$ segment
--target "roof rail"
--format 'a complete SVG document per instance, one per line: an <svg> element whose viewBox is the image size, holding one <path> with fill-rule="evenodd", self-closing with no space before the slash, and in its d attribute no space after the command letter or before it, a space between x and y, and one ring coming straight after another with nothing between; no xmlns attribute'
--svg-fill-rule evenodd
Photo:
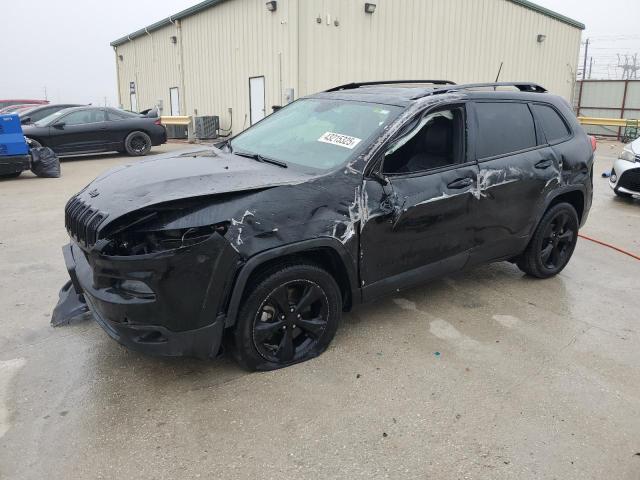
<svg viewBox="0 0 640 480"><path fill-rule="evenodd" d="M343 90L355 89L362 86L385 85L412 84L420 84L443 85L449 85L456 86L454 82L446 80L393 80L389 81L380 81L358 82L354 82L334 87L330 89L326 90L326 92L333 92Z"/></svg>
<svg viewBox="0 0 640 480"><path fill-rule="evenodd" d="M454 91L464 90L468 89L488 87L488 88L507 87L514 87L522 92L541 93L547 93L546 89L538 84L529 82L494 82L492 83L478 83L455 85L449 87L439 88L432 91L423 96L446 93Z"/></svg>

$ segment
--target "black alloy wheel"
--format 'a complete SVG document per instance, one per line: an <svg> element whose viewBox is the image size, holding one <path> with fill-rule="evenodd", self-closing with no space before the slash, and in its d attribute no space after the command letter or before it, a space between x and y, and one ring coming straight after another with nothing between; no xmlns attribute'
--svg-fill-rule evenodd
<svg viewBox="0 0 640 480"><path fill-rule="evenodd" d="M567 252L571 251L577 232L571 229L569 215L566 211L560 211L547 226L543 238L543 245L539 253L541 263L548 269L556 269L566 263Z"/></svg>
<svg viewBox="0 0 640 480"><path fill-rule="evenodd" d="M142 156L147 154L150 150L152 146L151 139L147 133L140 131L130 133L125 140L125 147L126 151L129 155L136 156Z"/></svg>
<svg viewBox="0 0 640 480"><path fill-rule="evenodd" d="M253 339L256 350L267 361L279 363L287 363L304 357L308 351L312 349L323 334L327 327L329 308L327 296L317 284L307 280L298 280L289 282L275 289L265 300L254 318L253 331Z"/></svg>
<svg viewBox="0 0 640 480"><path fill-rule="evenodd" d="M305 361L320 355L328 346L336 332L342 311L342 296L339 288L332 276L319 266L301 263L276 266L257 276L248 286L235 329L233 350L238 361L248 370L270 370Z"/></svg>
<svg viewBox="0 0 640 480"><path fill-rule="evenodd" d="M535 231L524 253L518 258L517 265L524 272L537 278L546 278L556 275L565 268L569 261L577 244L579 224L577 214L573 206L567 203L559 203L548 210L543 217Z"/></svg>

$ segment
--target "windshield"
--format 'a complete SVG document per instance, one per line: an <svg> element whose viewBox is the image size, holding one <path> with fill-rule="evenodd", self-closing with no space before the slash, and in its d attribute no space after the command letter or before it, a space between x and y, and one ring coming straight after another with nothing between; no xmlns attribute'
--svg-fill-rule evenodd
<svg viewBox="0 0 640 480"><path fill-rule="evenodd" d="M39 127L47 126L51 124L67 111L67 109L63 109L56 112L50 115L49 115L38 121L34 122L34 126L35 125Z"/></svg>
<svg viewBox="0 0 640 480"><path fill-rule="evenodd" d="M325 170L334 168L344 163L353 155L360 152L387 125L397 117L402 110L400 107L352 101L321 99L301 99L269 116L231 141L230 145L234 152L257 154L286 163Z"/></svg>

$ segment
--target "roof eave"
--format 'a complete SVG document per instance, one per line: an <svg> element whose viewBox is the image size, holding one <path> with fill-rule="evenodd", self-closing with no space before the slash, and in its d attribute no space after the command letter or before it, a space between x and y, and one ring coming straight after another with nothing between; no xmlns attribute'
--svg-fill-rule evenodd
<svg viewBox="0 0 640 480"><path fill-rule="evenodd" d="M536 4L531 2L527 0L507 0L515 4L531 10L549 17L584 31L586 27L584 24L578 21Z"/></svg>
<svg viewBox="0 0 640 480"><path fill-rule="evenodd" d="M200 12L227 0L206 0L162 20L155 23L116 40L110 43L111 47L116 47L137 38L171 24L175 21L182 19ZM515 4L552 18L579 29L584 30L586 26L582 23L526 0L507 0Z"/></svg>
<svg viewBox="0 0 640 480"><path fill-rule="evenodd" d="M112 47L116 47L125 43L171 24L177 21L200 12L223 2L227 0L206 0L195 5L150 25L111 42L110 44Z"/></svg>

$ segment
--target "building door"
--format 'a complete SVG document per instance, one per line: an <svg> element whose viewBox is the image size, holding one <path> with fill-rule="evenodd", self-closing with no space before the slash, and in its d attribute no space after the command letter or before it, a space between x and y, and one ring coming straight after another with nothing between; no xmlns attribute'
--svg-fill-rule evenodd
<svg viewBox="0 0 640 480"><path fill-rule="evenodd" d="M137 97L135 92L131 93L130 94L130 105L131 111L135 112L139 112L138 111Z"/></svg>
<svg viewBox="0 0 640 480"><path fill-rule="evenodd" d="M179 92L178 87L171 87L170 90L170 116L181 116L180 109Z"/></svg>
<svg viewBox="0 0 640 480"><path fill-rule="evenodd" d="M264 75L259 77L253 77L249 79L250 95L250 120L251 126L264 118L266 114L265 105L265 79Z"/></svg>

